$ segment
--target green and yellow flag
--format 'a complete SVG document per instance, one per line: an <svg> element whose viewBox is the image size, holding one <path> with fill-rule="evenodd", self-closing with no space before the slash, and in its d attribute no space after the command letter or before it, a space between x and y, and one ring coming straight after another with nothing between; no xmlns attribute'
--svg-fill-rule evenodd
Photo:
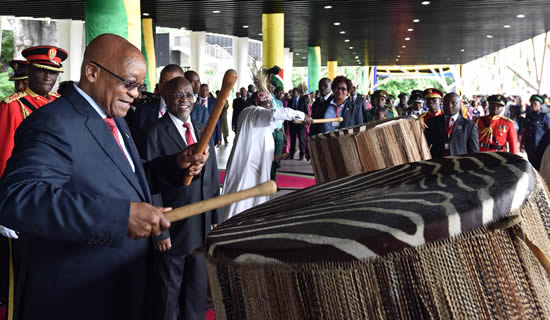
<svg viewBox="0 0 550 320"><path fill-rule="evenodd" d="M87 0L85 7L85 18L86 40L87 45L96 37L105 33L111 33L116 34L128 40L138 48L141 48L141 23L140 0Z"/></svg>

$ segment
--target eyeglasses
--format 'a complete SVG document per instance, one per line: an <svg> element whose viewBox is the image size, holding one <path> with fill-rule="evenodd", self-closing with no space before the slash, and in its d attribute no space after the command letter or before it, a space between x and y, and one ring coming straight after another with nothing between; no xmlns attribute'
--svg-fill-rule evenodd
<svg viewBox="0 0 550 320"><path fill-rule="evenodd" d="M343 91L347 91L347 87L339 87L335 88L335 91L339 91L339 90Z"/></svg>
<svg viewBox="0 0 550 320"><path fill-rule="evenodd" d="M178 92L177 93L173 93L170 95L178 100L180 100L184 98L184 97L190 100L194 100L194 94L190 92L186 93Z"/></svg>
<svg viewBox="0 0 550 320"><path fill-rule="evenodd" d="M89 61L101 69L123 82L125 88L129 90L133 90L137 88L139 92L145 91L146 89L146 84L124 79L101 65L98 63L94 61Z"/></svg>

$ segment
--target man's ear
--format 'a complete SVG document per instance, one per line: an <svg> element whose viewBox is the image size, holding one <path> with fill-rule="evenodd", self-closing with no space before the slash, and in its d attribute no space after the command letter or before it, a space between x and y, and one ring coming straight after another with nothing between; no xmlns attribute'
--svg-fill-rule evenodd
<svg viewBox="0 0 550 320"><path fill-rule="evenodd" d="M85 75L88 82L93 83L97 81L99 70L99 68L93 64L89 62L85 65L84 69Z"/></svg>

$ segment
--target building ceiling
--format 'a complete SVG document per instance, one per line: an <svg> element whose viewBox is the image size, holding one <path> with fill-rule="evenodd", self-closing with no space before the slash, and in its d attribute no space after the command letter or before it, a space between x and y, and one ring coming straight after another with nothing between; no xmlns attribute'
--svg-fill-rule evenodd
<svg viewBox="0 0 550 320"><path fill-rule="evenodd" d="M326 65L327 59L337 60L339 65L383 65L462 64L548 31L550 24L550 6L548 0L459 0L449 1L433 0L427 5L422 4L423 0L304 1L231 1L223 0L211 1L141 0L142 12L152 16L158 26L184 28L191 30L225 34L261 40L262 12L285 12L285 46L295 52L294 66L307 66L307 46L321 46L322 65ZM85 0L36 1L32 0L1 0L0 11L2 15L45 17L56 19L84 19Z"/></svg>

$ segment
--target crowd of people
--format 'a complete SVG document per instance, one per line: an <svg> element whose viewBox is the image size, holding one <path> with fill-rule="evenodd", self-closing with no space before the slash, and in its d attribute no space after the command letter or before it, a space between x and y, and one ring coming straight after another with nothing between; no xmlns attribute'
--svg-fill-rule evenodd
<svg viewBox="0 0 550 320"><path fill-rule="evenodd" d="M307 126L298 126L289 121L280 127L285 133L285 144L281 147L282 151L289 153L288 159L295 159L296 143L299 147L299 160L310 158L306 144L308 136L370 122L404 116L413 116L421 121L425 129L425 134L433 157L488 151L519 153L525 153L535 168L540 168L542 155L548 144L543 136L550 130L550 116L548 112L549 98L545 95L533 94L527 103L518 96L490 95L477 95L470 99L452 92L446 94L436 88L430 88L423 90L414 90L410 93L400 93L396 98L384 90L377 90L370 94L360 95L350 80L340 75L334 79L322 78L319 82L317 91L303 95L297 87L286 93L279 88L273 92L274 101L282 106L303 112L315 119L343 118L343 122L332 122ZM246 99L238 97L233 101L233 123L238 118L240 111L249 104ZM241 87L240 96L247 96L247 90Z"/></svg>
<svg viewBox="0 0 550 320"><path fill-rule="evenodd" d="M91 41L84 52L80 81L60 83L58 93L52 91L68 53L63 49L50 46L39 46L26 49L21 53L27 60L13 60L15 92L0 103L0 128L3 144L0 154L0 232L2 236L2 255L0 304L11 303L9 310L22 319L36 319L47 313L49 319L204 319L207 308L207 275L203 253L195 251L202 247L210 230L225 220L269 199L258 197L172 223L163 216L166 211L274 180L283 154L289 159L308 160L307 137L369 122L404 116L417 117L422 124L433 157L488 151L520 153L524 151L535 168L541 168L543 154L550 141L550 116L546 112L547 97L534 94L527 105L516 98L500 95L478 96L469 101L453 92L444 93L435 88L398 94L397 99L383 90L376 90L370 95L359 95L351 80L343 76L321 79L317 91L306 95L296 87L287 93L270 78L278 68L259 74L257 83L239 89L232 103L232 119L228 119L230 104L226 102L206 151L200 154L195 148L216 105L216 97L196 72L171 63L162 69L157 86L152 93L145 92L145 59L138 49L120 36L104 34ZM229 127L236 132L221 192L215 149L223 144L229 145ZM186 176L194 177L188 187L181 182ZM332 119L323 123L314 123L314 119Z"/></svg>

